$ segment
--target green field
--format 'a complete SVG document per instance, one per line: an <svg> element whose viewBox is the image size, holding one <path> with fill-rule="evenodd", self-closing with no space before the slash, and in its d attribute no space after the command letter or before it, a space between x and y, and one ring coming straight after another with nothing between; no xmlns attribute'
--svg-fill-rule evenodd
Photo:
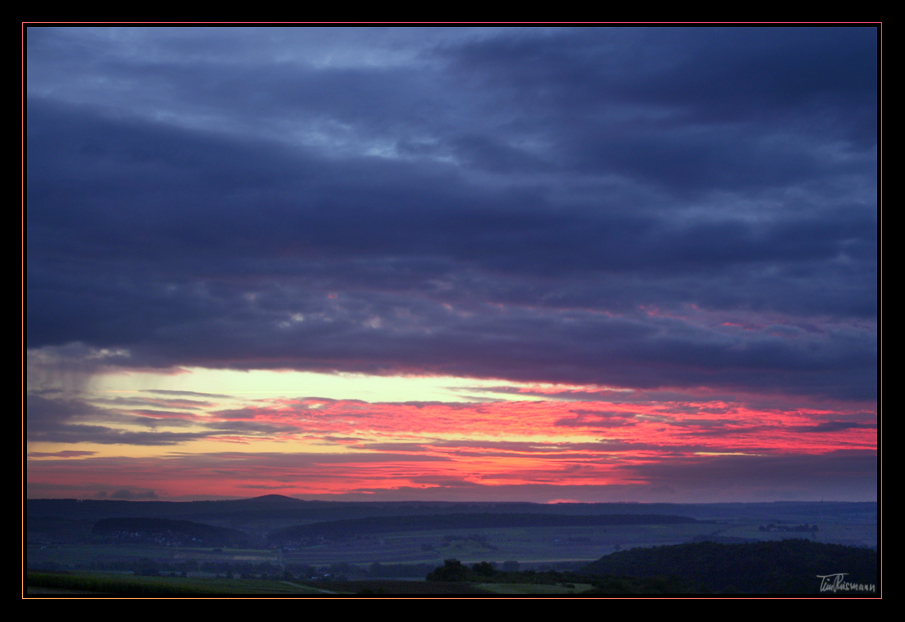
<svg viewBox="0 0 905 622"><path fill-rule="evenodd" d="M27 594L49 593L42 590L49 589L56 593L134 596L164 596L235 595L284 595L288 596L330 594L335 592L286 581L270 581L212 578L145 577L123 574L101 573L37 573L29 572L26 576Z"/></svg>
<svg viewBox="0 0 905 622"><path fill-rule="evenodd" d="M30 573L26 577L27 595L74 595L162 597L223 596L238 595L279 596L294 597L303 596L394 595L467 594L526 595L538 594L557 595L579 594L593 588L590 584L559 585L553 584L505 583L457 584L416 581L364 581L328 582L319 587L284 581L270 581L212 578L197 578L145 577L123 574L99 573Z"/></svg>
<svg viewBox="0 0 905 622"><path fill-rule="evenodd" d="M594 589L592 585L586 584L552 585L536 584L482 583L477 586L495 594L504 595L560 595L579 594Z"/></svg>

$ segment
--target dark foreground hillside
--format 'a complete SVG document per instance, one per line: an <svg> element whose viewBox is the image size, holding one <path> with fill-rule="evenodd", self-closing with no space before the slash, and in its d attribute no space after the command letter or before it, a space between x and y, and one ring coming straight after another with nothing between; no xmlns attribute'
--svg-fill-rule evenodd
<svg viewBox="0 0 905 622"><path fill-rule="evenodd" d="M676 577L684 581L700 584L714 593L757 594L822 594L879 596L880 587L878 581L878 556L875 550L794 539L740 544L727 544L708 542L634 549L610 554L587 566L582 572L590 575L646 578L653 577Z"/></svg>

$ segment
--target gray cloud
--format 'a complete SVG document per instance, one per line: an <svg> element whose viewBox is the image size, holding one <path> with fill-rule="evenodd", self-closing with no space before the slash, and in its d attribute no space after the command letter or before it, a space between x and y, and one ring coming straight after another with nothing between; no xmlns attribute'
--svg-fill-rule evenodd
<svg viewBox="0 0 905 622"><path fill-rule="evenodd" d="M103 347L111 352L102 365L166 368L183 365L387 373L410 372L652 388L713 386L731 390L874 399L877 387L876 32L875 28L377 30L27 29L27 342L35 357L70 350L73 369Z"/></svg>

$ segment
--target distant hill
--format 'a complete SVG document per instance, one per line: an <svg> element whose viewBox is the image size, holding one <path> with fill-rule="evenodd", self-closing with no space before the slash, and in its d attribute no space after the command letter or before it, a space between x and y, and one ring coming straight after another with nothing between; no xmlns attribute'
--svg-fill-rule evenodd
<svg viewBox="0 0 905 622"><path fill-rule="evenodd" d="M542 504L515 502L360 502L304 500L278 495L268 495L260 497L232 500L175 502L165 501L87 500L63 499L28 499L26 505L26 513L29 518L61 518L67 520L83 519L96 521L103 518L132 517L162 518L206 522L278 521L321 522L384 516L483 514L547 514L551 515L646 514L695 516L685 511L694 507L675 504L651 506L639 504Z"/></svg>
<svg viewBox="0 0 905 622"><path fill-rule="evenodd" d="M249 499L181 502L165 501L89 500L61 499L28 499L25 507L28 518L49 518L97 520L103 518L144 516L205 522L228 520L297 520L301 522L328 521L379 516L396 516L481 513L503 514L594 515L678 515L707 520L735 519L741 516L766 523L790 523L856 522L875 524L877 520L877 502L797 502L697 504L569 503L544 504L517 502L362 502L305 500L279 495L266 495Z"/></svg>
<svg viewBox="0 0 905 622"><path fill-rule="evenodd" d="M736 544L707 542L633 549L610 554L588 565L581 573L600 576L651 577L677 577L685 581L702 584L717 593L778 594L819 594L823 576L847 573L839 580L848 583L877 586L875 592L838 591L838 595L879 595L878 572L878 556L875 550L814 542L802 539Z"/></svg>
<svg viewBox="0 0 905 622"><path fill-rule="evenodd" d="M128 518L113 518L99 520L92 529L93 535L131 542L151 542L171 546L243 546L249 544L250 536L242 531L188 521L138 517Z"/></svg>

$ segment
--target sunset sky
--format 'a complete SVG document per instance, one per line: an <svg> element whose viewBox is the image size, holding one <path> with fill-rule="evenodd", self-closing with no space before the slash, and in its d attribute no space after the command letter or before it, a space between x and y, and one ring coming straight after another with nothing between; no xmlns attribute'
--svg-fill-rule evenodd
<svg viewBox="0 0 905 622"><path fill-rule="evenodd" d="M284 494L306 499L694 502L801 500L876 500L878 466L878 28L868 27L433 28L27 27L25 34L25 476L27 497L186 500Z"/></svg>

